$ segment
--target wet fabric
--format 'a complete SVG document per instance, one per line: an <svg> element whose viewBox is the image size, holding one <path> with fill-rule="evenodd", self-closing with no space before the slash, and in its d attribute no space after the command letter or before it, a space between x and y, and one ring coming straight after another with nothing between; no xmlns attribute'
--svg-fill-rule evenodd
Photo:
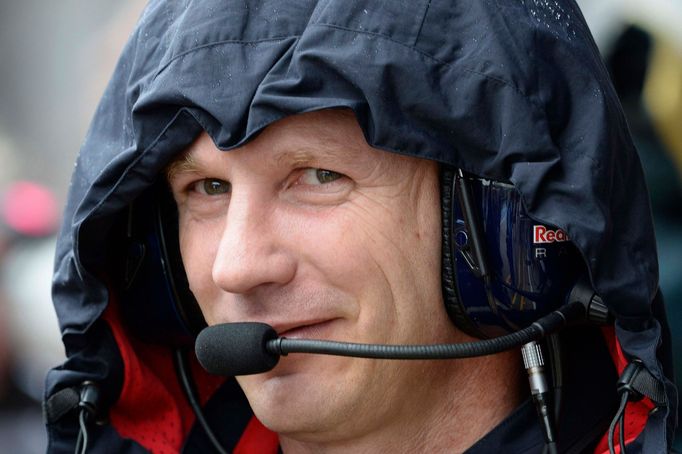
<svg viewBox="0 0 682 454"><path fill-rule="evenodd" d="M442 0L244 1L152 1L145 10L122 55L89 129L74 171L56 255L53 297L69 359L47 376L46 398L65 388L93 379L102 387L104 407L120 410L130 377L122 359L118 323L102 317L108 307L113 312L110 249L117 218L137 196L153 184L161 169L204 129L223 151L242 145L268 125L288 115L327 108L353 109L369 144L380 149L438 161L483 177L512 182L519 189L529 214L537 221L564 229L578 247L590 272L592 283L616 317L616 334L625 356L639 358L651 374L666 385L668 406L652 414L637 441L645 452L664 452L675 427L677 396L671 381L670 341L662 303L654 299L658 286L657 260L649 204L641 167L618 101L580 12L573 1L507 0L451 1ZM51 451L72 451L78 420L74 415L49 425ZM93 446L140 447L140 440L129 440L107 425L106 436L92 438ZM180 439L168 444L170 450L179 448ZM191 426L194 417L177 417ZM176 428L181 439L189 428ZM169 392L169 401L182 398ZM566 399L581 399L580 392Z"/></svg>

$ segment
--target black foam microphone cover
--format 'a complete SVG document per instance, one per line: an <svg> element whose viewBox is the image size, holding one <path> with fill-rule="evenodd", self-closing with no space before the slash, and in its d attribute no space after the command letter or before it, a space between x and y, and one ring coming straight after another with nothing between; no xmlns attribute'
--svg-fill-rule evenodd
<svg viewBox="0 0 682 454"><path fill-rule="evenodd" d="M235 376L262 373L271 370L279 362L279 355L267 351L266 344L269 340L277 339L277 332L269 325L261 323L226 323L207 327L202 330L197 337L195 349L198 360L204 369L211 374L229 376Z"/></svg>

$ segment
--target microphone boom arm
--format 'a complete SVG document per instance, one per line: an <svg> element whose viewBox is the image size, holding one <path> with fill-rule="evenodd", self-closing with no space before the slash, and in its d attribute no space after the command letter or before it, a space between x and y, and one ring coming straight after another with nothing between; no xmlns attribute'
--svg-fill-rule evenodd
<svg viewBox="0 0 682 454"><path fill-rule="evenodd" d="M410 345L395 345L365 344L304 339L289 339L282 337L268 340L265 345L266 350L271 354L285 356L290 353L307 353L379 359L453 359L474 357L497 353L521 346L531 341L536 341L547 335L554 333L570 322L584 318L586 310L585 304L580 301L574 301L541 318L526 328L500 337L458 344Z"/></svg>

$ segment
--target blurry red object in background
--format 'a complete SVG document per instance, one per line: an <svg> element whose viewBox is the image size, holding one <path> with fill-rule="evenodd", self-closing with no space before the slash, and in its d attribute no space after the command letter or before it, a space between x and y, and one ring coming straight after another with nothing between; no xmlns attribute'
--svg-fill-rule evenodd
<svg viewBox="0 0 682 454"><path fill-rule="evenodd" d="M37 183L26 181L19 181L12 184L3 194L0 206L2 221L8 228L23 236L38 237L48 236L54 233L58 227L59 217L55 196L49 189Z"/></svg>

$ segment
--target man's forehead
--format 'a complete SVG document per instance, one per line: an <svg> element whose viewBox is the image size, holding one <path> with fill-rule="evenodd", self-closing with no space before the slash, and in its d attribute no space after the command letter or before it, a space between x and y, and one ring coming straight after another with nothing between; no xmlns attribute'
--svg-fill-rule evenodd
<svg viewBox="0 0 682 454"><path fill-rule="evenodd" d="M365 140L359 125L352 111L327 109L287 117L274 123L263 130L251 143L244 146L264 146L276 152L278 160L290 159L294 161L307 161L317 156L333 157L339 155L339 157L360 151L366 151L369 147Z"/></svg>
<svg viewBox="0 0 682 454"><path fill-rule="evenodd" d="M365 140L360 127L352 111L345 109L329 109L288 116L268 126L249 142L228 152L233 153L249 152L255 149L267 150L274 163L280 165L289 164L293 165L311 163L323 159L327 161L346 161L352 159L359 159L369 151L378 151L371 148ZM191 144L169 164L167 173L169 177L178 172L196 170L204 157L213 151L221 153L225 152L216 147L208 133L202 132L195 141Z"/></svg>

